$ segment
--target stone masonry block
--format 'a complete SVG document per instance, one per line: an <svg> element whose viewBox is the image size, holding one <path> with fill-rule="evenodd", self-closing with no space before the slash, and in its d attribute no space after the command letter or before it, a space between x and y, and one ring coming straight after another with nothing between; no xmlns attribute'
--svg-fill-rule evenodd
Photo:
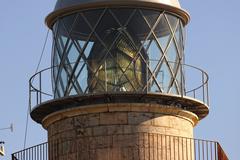
<svg viewBox="0 0 240 160"><path fill-rule="evenodd" d="M100 125L105 125L120 124L127 124L128 121L127 114L126 112L114 112L112 113L100 113Z"/></svg>
<svg viewBox="0 0 240 160"><path fill-rule="evenodd" d="M107 133L108 135L123 134L124 132L124 126L122 125L111 125L113 126L108 126L107 129Z"/></svg>
<svg viewBox="0 0 240 160"><path fill-rule="evenodd" d="M100 114L98 113L96 114L89 114L88 117L88 123L87 121L88 125L89 126L98 126L100 122Z"/></svg>
<svg viewBox="0 0 240 160"><path fill-rule="evenodd" d="M133 103L135 104L131 104L131 111L136 112L149 112L150 105L148 104L139 104Z"/></svg>
<svg viewBox="0 0 240 160"><path fill-rule="evenodd" d="M154 117L154 121L153 119L154 124L152 125L157 126L166 127L170 127L170 121L172 120L170 116L159 114L155 114Z"/></svg>
<svg viewBox="0 0 240 160"><path fill-rule="evenodd" d="M154 116L153 115L152 113L143 113L133 112L129 112L128 115L128 123L134 125L150 125L152 124L152 120Z"/></svg>
<svg viewBox="0 0 240 160"><path fill-rule="evenodd" d="M107 135L108 131L108 130L107 126L97 126L99 127L94 127L93 130L93 134L94 136L98 136Z"/></svg>
<svg viewBox="0 0 240 160"><path fill-rule="evenodd" d="M108 108L109 112L121 112L130 111L131 107L131 104L119 103L121 104L108 104Z"/></svg>

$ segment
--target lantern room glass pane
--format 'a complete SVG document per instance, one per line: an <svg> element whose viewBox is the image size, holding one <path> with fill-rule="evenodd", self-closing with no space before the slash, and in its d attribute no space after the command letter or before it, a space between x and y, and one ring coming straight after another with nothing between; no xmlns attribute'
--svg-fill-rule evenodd
<svg viewBox="0 0 240 160"><path fill-rule="evenodd" d="M119 93L123 92L144 93L152 92L163 93L181 94L178 86L182 86L180 79L181 75L181 63L183 62L184 28L180 19L170 13L155 10L143 9L121 8L116 9L112 8L101 9L84 11L80 11L71 15L59 18L53 28L54 44L53 48L52 64L58 66L53 72L53 90L55 94L55 98L72 95L79 95L103 93Z"/></svg>

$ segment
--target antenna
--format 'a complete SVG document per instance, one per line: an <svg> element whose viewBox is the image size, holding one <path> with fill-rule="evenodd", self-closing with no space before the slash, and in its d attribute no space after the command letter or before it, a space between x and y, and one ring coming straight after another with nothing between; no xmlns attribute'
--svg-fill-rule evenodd
<svg viewBox="0 0 240 160"><path fill-rule="evenodd" d="M0 141L0 156L4 156L5 155L5 151L4 146L5 142L4 141ZM11 130L9 131L13 132L13 123L11 123L9 127L1 128L0 127L0 131L5 130Z"/></svg>
<svg viewBox="0 0 240 160"><path fill-rule="evenodd" d="M11 123L10 128L11 132L13 132L13 123Z"/></svg>
<svg viewBox="0 0 240 160"><path fill-rule="evenodd" d="M1 128L0 127L0 131L5 130L9 130L7 129L11 130L12 133L13 131L13 123L11 123L9 127Z"/></svg>

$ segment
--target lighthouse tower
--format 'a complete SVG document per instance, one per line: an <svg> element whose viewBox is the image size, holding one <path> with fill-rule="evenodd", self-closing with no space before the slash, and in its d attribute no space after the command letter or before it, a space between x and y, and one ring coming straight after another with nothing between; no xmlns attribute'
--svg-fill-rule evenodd
<svg viewBox="0 0 240 160"><path fill-rule="evenodd" d="M192 160L199 154L196 150L196 142L193 138L193 127L209 114L208 77L204 71L196 67L184 64L185 28L190 18L188 13L180 7L178 0L58 0L55 7L54 11L47 16L46 23L53 35L52 64L50 70L52 84L51 88L53 94L45 92L42 88L42 74L45 70L38 73L30 80L30 93L36 93L36 102L31 112L32 119L41 124L48 132L48 154L44 155L50 160L169 160ZM32 83L34 78L39 79L39 86L35 87ZM200 76L189 76L188 70ZM53 95L46 102L43 97ZM210 146L205 152L210 151ZM190 81L191 78L197 82Z"/></svg>

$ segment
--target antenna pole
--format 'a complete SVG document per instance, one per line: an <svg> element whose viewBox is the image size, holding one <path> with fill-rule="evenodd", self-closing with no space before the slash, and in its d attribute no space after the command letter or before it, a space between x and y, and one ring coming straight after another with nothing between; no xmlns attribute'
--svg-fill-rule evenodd
<svg viewBox="0 0 240 160"><path fill-rule="evenodd" d="M10 127L2 128L0 128L0 131L5 130L9 130L7 129L11 130L12 133L13 131L13 124L11 124Z"/></svg>

